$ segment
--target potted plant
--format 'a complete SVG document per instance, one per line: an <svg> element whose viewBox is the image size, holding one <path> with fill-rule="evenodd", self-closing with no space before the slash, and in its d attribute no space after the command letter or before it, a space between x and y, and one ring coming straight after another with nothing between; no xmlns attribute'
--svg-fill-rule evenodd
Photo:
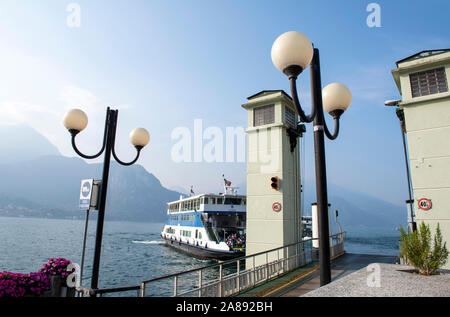
<svg viewBox="0 0 450 317"><path fill-rule="evenodd" d="M68 265L71 264L71 261L63 258L50 258L47 263L44 263L42 267L39 271L42 274L49 276L51 285L51 294L48 296L65 297L73 297L75 294L75 288L67 286L67 278L71 272L67 270Z"/></svg>
<svg viewBox="0 0 450 317"><path fill-rule="evenodd" d="M446 247L446 243L442 243L442 236L438 222L436 232L433 241L431 238L431 233L429 225L425 225L423 221L418 229L412 233L409 227L407 233L400 225L401 236L400 251L400 255L405 261L407 263L413 266L418 273L424 275L430 275L435 274L438 269L444 265L447 261L449 253ZM432 246L432 241L434 242Z"/></svg>

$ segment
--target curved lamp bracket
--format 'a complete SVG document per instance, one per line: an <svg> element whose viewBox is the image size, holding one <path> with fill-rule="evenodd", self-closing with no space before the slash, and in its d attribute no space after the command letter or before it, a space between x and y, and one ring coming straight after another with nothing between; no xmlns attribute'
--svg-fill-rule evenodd
<svg viewBox="0 0 450 317"><path fill-rule="evenodd" d="M327 138L331 140L335 140L337 137L339 133L339 126L340 128L339 121L340 117L343 113L345 111L341 110L335 110L329 113L334 119L334 132L335 133L331 134L328 128L325 120L323 120L324 124L324 131Z"/></svg>
<svg viewBox="0 0 450 317"><path fill-rule="evenodd" d="M339 118L334 118L334 132L335 133L331 134L328 128L325 119L324 122L324 132L328 139L333 140L335 140L337 137L339 133Z"/></svg>
<svg viewBox="0 0 450 317"><path fill-rule="evenodd" d="M94 155L86 155L84 154L77 148L75 140L76 136L80 131L71 129L71 130L68 131L71 133L71 143L74 150L78 155L86 159L93 159L98 157L104 152L106 144L107 132L107 126L105 123L105 127L104 134L103 143L102 147L98 153Z"/></svg>
<svg viewBox="0 0 450 317"><path fill-rule="evenodd" d="M137 153L135 159L130 162L124 162L120 160L117 156L115 152L114 148L113 146L112 152L114 159L120 164L125 166L129 166L134 164L138 159L140 155L140 150L141 152L142 147L136 146Z"/></svg>
<svg viewBox="0 0 450 317"><path fill-rule="evenodd" d="M117 123L118 111L116 110L114 111L113 112L113 119L115 123L113 128L112 135L112 154L115 160L120 164L125 166L129 166L135 163L138 159L140 155L140 151L141 151L143 147L141 146L135 146L137 153L135 159L129 162L124 162L118 158L116 153L115 150L115 145L116 131Z"/></svg>
<svg viewBox="0 0 450 317"><path fill-rule="evenodd" d="M315 106L312 107L312 111L310 115L308 116L306 115L301 106L298 95L296 85L296 77L292 76L288 79L290 80L291 93L293 100L293 102L300 117L301 122L309 123L313 121L316 115L317 111Z"/></svg>

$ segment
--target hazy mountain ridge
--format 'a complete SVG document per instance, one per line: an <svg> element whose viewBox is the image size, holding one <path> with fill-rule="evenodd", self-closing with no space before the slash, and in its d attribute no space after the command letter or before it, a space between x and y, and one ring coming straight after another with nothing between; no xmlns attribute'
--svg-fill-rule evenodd
<svg viewBox="0 0 450 317"><path fill-rule="evenodd" d="M363 231L380 230L393 231L401 224L404 228L406 224L406 207L399 206L367 194L344 188L334 184L328 183L328 201L331 205L330 210L331 225L334 233L338 232L338 225L335 220L334 211L338 209L338 216L337 220L341 225L343 231L350 231L365 230ZM304 190L303 197L303 216L311 216L311 203L316 202L315 186L314 182L306 182L302 185ZM246 183L241 183L239 185L241 192L246 192Z"/></svg>
<svg viewBox="0 0 450 317"><path fill-rule="evenodd" d="M336 229L336 224L334 218L334 211L338 209L338 222L341 224L344 231L385 229L394 231L400 224L404 226L406 219L406 207L398 206L367 194L343 188L334 184L328 184L328 201L331 205L330 210L332 226ZM306 203L316 202L315 190L314 184L305 184L308 189L305 193L304 198ZM307 213L311 215L311 207L309 204Z"/></svg>
<svg viewBox="0 0 450 317"><path fill-rule="evenodd" d="M49 141L29 126L21 124L22 125L4 126L0 126L0 164L5 164L36 159L45 155L60 155L59 150Z"/></svg>
<svg viewBox="0 0 450 317"><path fill-rule="evenodd" d="M101 179L102 163L90 164L77 157L63 157L49 141L31 128L24 129L15 127L10 131L3 127L1 136L8 135L8 142L0 141L0 149L3 159L0 163L0 216L22 216L64 218L84 218L84 213L78 209L80 185L81 180L90 178ZM164 188L159 180L140 165L122 166L112 160L110 172L106 211L106 220L122 220L160 222L166 219L167 202L177 200L181 194L177 191ZM334 209L339 211L338 220L344 230L382 228L391 230L406 222L406 207L398 206L366 194L329 184L328 190L331 207L331 222L335 232L337 226L334 220ZM311 203L316 201L314 184L307 182L304 186L304 215L311 215ZM34 146L29 153L14 150L10 158L8 153L10 143L14 149L18 143L24 148L30 143L43 145L37 151ZM246 193L246 183L239 184L239 193ZM18 130L22 131L17 135L13 134Z"/></svg>
<svg viewBox="0 0 450 317"><path fill-rule="evenodd" d="M101 179L103 163L89 164L80 158L71 158L58 155L44 155L26 161L28 154L23 152L23 156L15 155L13 162L0 164L0 215L9 216L26 216L60 218L74 218L84 217L84 213L78 209L80 185L82 179L94 178ZM164 188L156 177L148 172L140 165L122 166L112 160L110 171L105 220L125 220L159 222L164 221L166 217L167 202L178 199L180 193ZM43 144L47 141L46 149L50 153L59 153L46 139L29 127L27 143ZM0 150L6 157L9 148L5 147L5 143L0 143L4 146ZM23 135L19 135L22 140Z"/></svg>

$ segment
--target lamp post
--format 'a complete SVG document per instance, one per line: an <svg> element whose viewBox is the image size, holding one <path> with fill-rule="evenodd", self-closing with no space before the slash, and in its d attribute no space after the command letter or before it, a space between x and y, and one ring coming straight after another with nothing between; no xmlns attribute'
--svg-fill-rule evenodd
<svg viewBox="0 0 450 317"><path fill-rule="evenodd" d="M86 155L80 152L75 143L75 139L78 133L85 129L88 123L88 119L86 115L82 110L76 109L69 110L66 114L63 120L63 124L71 134L72 147L78 155L86 159L94 159L105 153L104 158L103 171L100 192L100 196L96 234L94 257L91 282L91 289L94 291L92 296L95 296L95 291L98 287L98 281L100 262L102 238L105 210L109 171L110 166L111 154L119 164L127 166L134 164L138 159L141 151L148 143L150 139L149 133L144 128L136 128L130 134L130 142L135 146L137 153L135 159L130 162L124 162L119 159L115 152L115 139L117 123L118 110L112 110L108 107L106 113L105 126L104 130L103 143L102 147L98 153L94 155Z"/></svg>
<svg viewBox="0 0 450 317"><path fill-rule="evenodd" d="M405 136L406 130L404 114L403 110L399 108L399 103L400 105L401 100L386 100L384 104L391 107L393 106L397 107L396 110L396 114L399 120L403 146L407 179L409 199L405 202L409 204L409 216L411 220L409 224L414 233L417 229L417 225L415 221L413 202L414 202L412 195L410 175L408 156L407 152Z"/></svg>
<svg viewBox="0 0 450 317"><path fill-rule="evenodd" d="M351 103L351 94L347 86L337 83L333 83L327 86L322 91L320 72L319 50L314 47L306 35L295 31L290 31L279 36L275 41L272 47L271 54L272 60L275 66L288 77L294 104L300 117L300 121L306 123L313 122L314 132L315 165L316 179L316 189L319 229L319 246L320 280L321 287L331 281L331 271L328 214L328 208L324 134L331 140L337 139L339 131L339 120L341 116ZM301 106L296 87L296 78L309 66L311 66L310 76L311 84L312 106L310 115L306 115ZM333 117L335 127L332 135L325 122L323 113L324 109Z"/></svg>

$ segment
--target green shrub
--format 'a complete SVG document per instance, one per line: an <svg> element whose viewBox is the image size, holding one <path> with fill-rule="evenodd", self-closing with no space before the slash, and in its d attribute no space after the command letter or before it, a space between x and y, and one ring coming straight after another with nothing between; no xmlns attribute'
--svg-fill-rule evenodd
<svg viewBox="0 0 450 317"><path fill-rule="evenodd" d="M419 274L426 275L431 275L435 273L437 269L443 266L447 261L449 253L446 247L446 243L442 243L442 236L438 222L436 232L434 239L434 243L432 248L431 232L428 224L426 226L423 221L416 232L412 232L409 228L407 232L400 226L401 235L400 252L400 257L403 257L407 263L413 266L417 270Z"/></svg>

